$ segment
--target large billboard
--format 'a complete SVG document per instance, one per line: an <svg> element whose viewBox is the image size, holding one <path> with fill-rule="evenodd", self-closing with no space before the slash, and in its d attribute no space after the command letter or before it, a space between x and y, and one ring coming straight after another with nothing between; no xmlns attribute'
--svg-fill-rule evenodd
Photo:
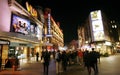
<svg viewBox="0 0 120 75"><path fill-rule="evenodd" d="M93 38L93 41L101 41L105 40L104 30L103 25L102 16L101 15L101 11L99 10L95 11L94 11L90 13L91 19L91 26L92 32L93 36L92 34Z"/></svg>
<svg viewBox="0 0 120 75"><path fill-rule="evenodd" d="M12 21L11 28L11 32L21 33L22 34L29 34L30 32L30 21L26 19L25 19L13 14L12 16L12 20L10 21Z"/></svg>
<svg viewBox="0 0 120 75"><path fill-rule="evenodd" d="M42 29L40 29L38 25L32 22L28 19L23 18L17 15L13 14L12 17L11 22L11 26L10 31L12 32L19 33L17 34L29 35L33 37L38 37L39 41L41 39L42 35Z"/></svg>

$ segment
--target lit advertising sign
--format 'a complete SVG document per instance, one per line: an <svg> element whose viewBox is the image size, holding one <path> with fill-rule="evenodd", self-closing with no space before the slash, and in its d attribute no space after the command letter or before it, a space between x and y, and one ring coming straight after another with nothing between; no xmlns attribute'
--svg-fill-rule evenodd
<svg viewBox="0 0 120 75"><path fill-rule="evenodd" d="M52 37L51 32L51 16L52 15L48 14L48 24L47 22L48 28L47 32L48 32L46 36L47 37Z"/></svg>
<svg viewBox="0 0 120 75"><path fill-rule="evenodd" d="M38 29L37 25L35 24L31 24L30 27L30 33L31 35L36 37L38 32L39 32Z"/></svg>
<svg viewBox="0 0 120 75"><path fill-rule="evenodd" d="M28 11L29 12L30 12L32 16L37 17L37 12L27 1L26 3L26 7Z"/></svg>
<svg viewBox="0 0 120 75"><path fill-rule="evenodd" d="M13 14L12 19L11 31L14 32L25 34L29 34L30 30L30 21L26 19L20 17L16 15L14 15Z"/></svg>
<svg viewBox="0 0 120 75"><path fill-rule="evenodd" d="M96 41L100 41L105 40L104 30L103 25L101 14L101 11L99 9L98 11L94 11L90 13L91 15L91 19L92 23L91 21L92 26L91 24L92 28L93 40Z"/></svg>
<svg viewBox="0 0 120 75"><path fill-rule="evenodd" d="M99 9L98 11L94 11L89 14L91 14L91 18L92 22L94 20L102 19L101 15L101 11Z"/></svg>
<svg viewBox="0 0 120 75"><path fill-rule="evenodd" d="M36 31L35 35L36 33L36 38L37 36L39 41L40 40L42 39L42 29L41 29L37 26L35 30Z"/></svg>
<svg viewBox="0 0 120 75"><path fill-rule="evenodd" d="M30 30L31 34L34 34L35 33L36 25L31 24L30 26Z"/></svg>
<svg viewBox="0 0 120 75"><path fill-rule="evenodd" d="M50 14L48 14L48 34L51 34L50 30L51 32L51 23L50 18Z"/></svg>
<svg viewBox="0 0 120 75"><path fill-rule="evenodd" d="M31 24L30 27L30 34L33 36L37 37L39 41L40 40L42 39L42 29L41 29L35 24Z"/></svg>
<svg viewBox="0 0 120 75"><path fill-rule="evenodd" d="M104 40L104 32L102 31L94 31L93 34L95 42L96 41L100 41Z"/></svg>
<svg viewBox="0 0 120 75"><path fill-rule="evenodd" d="M11 19L12 23L11 21L11 27L10 31L13 32L21 34L28 35L34 37L38 37L38 39L41 39L42 34L42 30L40 30L40 28L34 23L30 22L30 20L23 18L21 18L21 17L14 14L12 16L12 21Z"/></svg>
<svg viewBox="0 0 120 75"><path fill-rule="evenodd" d="M97 21L92 21L92 25L93 29L92 27L93 31L95 31L103 30L103 25L101 20L95 20Z"/></svg>

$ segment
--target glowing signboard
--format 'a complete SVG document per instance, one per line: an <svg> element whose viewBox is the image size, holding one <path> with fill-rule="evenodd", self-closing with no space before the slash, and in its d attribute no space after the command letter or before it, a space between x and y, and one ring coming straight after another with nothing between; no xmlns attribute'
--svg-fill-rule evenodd
<svg viewBox="0 0 120 75"><path fill-rule="evenodd" d="M97 21L92 21L93 32L94 31L104 30L103 29L103 25L101 20L95 20Z"/></svg>
<svg viewBox="0 0 120 75"><path fill-rule="evenodd" d="M101 11L99 10L95 11L94 11L90 13L91 17L91 22L92 26L91 24L92 28L93 40L96 41L100 41L105 40L104 30L103 25L101 14Z"/></svg>
<svg viewBox="0 0 120 75"><path fill-rule="evenodd" d="M36 10L27 2L26 3L26 7L28 11L29 12L30 12L32 16L37 17L37 15L38 15Z"/></svg>

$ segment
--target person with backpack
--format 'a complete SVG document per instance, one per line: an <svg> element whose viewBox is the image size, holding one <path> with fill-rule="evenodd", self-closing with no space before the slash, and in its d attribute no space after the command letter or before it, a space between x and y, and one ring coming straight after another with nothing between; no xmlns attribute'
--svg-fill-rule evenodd
<svg viewBox="0 0 120 75"><path fill-rule="evenodd" d="M58 75L61 70L61 55L60 50L57 50L56 54L55 54L56 66L56 72Z"/></svg>

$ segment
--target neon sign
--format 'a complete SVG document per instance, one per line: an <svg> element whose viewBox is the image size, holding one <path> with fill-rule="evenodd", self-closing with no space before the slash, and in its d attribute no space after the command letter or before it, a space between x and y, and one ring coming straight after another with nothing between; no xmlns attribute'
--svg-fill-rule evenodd
<svg viewBox="0 0 120 75"><path fill-rule="evenodd" d="M37 12L27 1L26 3L26 7L28 12L30 12L32 16L37 17Z"/></svg>

